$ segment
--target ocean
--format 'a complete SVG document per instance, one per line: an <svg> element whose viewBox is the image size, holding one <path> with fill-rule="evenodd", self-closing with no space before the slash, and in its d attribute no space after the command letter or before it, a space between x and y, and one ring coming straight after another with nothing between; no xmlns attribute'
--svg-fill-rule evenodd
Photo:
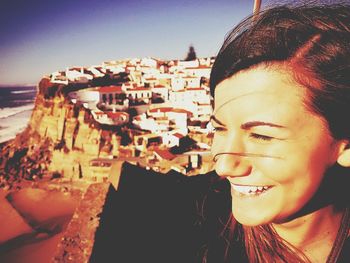
<svg viewBox="0 0 350 263"><path fill-rule="evenodd" d="M15 137L19 133L25 129L30 119L32 111L34 107L34 102L36 95L36 86L27 86L23 87L21 86L15 87L0 87L0 143L7 141Z"/></svg>

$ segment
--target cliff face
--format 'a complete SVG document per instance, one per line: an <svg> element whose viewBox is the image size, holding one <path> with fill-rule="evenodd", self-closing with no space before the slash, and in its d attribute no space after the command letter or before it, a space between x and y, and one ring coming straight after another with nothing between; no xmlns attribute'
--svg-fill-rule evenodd
<svg viewBox="0 0 350 263"><path fill-rule="evenodd" d="M62 176L68 178L83 178L94 181L102 181L107 179L110 167L107 166L103 167L93 165L91 160L101 157L109 157L119 155L121 137L116 135L116 131L101 129L98 124L93 119L89 111L81 106L70 103L62 93L62 87L57 86L53 86L44 78L39 85L34 109L29 124L25 131L17 135L15 139L1 146L0 169L0 187L5 185L5 181L15 182L23 178L28 179L32 179L46 177L50 178Z"/></svg>

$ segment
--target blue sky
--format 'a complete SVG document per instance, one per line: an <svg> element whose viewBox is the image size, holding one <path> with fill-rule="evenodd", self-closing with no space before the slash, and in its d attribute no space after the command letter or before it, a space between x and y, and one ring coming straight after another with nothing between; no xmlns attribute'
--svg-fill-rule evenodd
<svg viewBox="0 0 350 263"><path fill-rule="evenodd" d="M62 0L58 1L40 0L2 0L0 12L0 85L37 84L42 76L57 70L62 70L70 66L86 66L98 64L104 61L138 57L153 57L163 59L182 59L186 56L190 43L194 46L198 57L214 56L217 52L224 39L225 34L237 23L252 12L253 0L191 0L187 1L183 0L172 1L168 0L131 0L127 1L97 0Z"/></svg>

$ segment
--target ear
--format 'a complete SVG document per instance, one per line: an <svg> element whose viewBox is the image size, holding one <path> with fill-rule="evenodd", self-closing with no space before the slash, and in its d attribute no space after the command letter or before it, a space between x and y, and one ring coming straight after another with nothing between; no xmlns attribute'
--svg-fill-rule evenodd
<svg viewBox="0 0 350 263"><path fill-rule="evenodd" d="M339 145L339 148L337 160L338 164L344 167L350 167L350 145L349 141L345 140L347 141L341 141Z"/></svg>

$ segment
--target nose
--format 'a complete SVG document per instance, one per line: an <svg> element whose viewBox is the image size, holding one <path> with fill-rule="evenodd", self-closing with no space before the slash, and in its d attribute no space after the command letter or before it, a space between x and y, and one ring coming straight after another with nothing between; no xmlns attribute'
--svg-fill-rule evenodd
<svg viewBox="0 0 350 263"><path fill-rule="evenodd" d="M252 166L250 162L247 157L242 154L235 153L229 152L231 153L223 153L217 156L216 158L215 169L216 173L220 176L226 177L230 176L231 177L239 177L246 176L250 175L252 170Z"/></svg>
<svg viewBox="0 0 350 263"><path fill-rule="evenodd" d="M245 153L246 149L244 141L241 134L232 130L225 135L227 136L214 136L212 151L216 160L215 165L215 169L217 174L224 177L233 176L239 177L240 176L246 176L250 174L252 170L252 166L248 156L247 157Z"/></svg>

